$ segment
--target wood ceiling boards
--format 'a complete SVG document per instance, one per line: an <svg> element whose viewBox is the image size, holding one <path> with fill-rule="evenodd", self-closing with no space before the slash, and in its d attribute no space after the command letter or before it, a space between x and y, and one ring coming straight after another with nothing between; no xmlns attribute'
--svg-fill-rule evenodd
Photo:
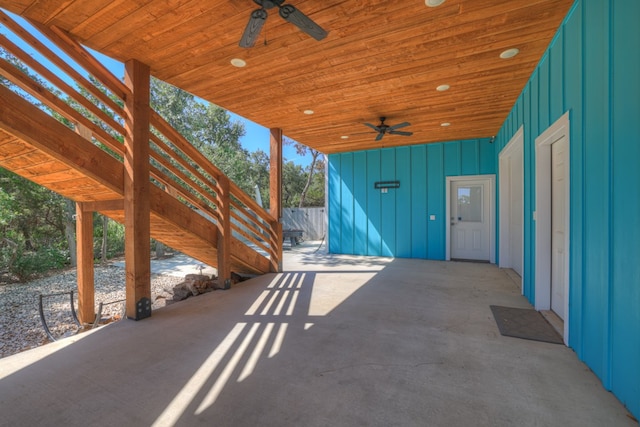
<svg viewBox="0 0 640 427"><path fill-rule="evenodd" d="M279 17L276 8L272 9L255 46L249 49L239 48L238 43L251 13L258 6L251 0L212 1L206 0L0 0L0 6L39 22L61 27L88 46L122 61L133 57L150 65L153 75L269 128L282 128L285 135L325 153L492 136L496 134L574 0L447 0L440 7L426 7L423 0L382 1L378 0L293 0L289 1L330 33L323 41L316 41ZM388 125L409 121L413 136L386 135L379 143L374 141L376 133L364 126L364 122L379 124L379 116L386 116ZM521 52L513 58L501 59L498 54L509 48L517 48ZM237 69L230 64L232 57L246 60L247 67ZM437 92L436 86L450 84L449 91ZM303 114L308 109L315 111L313 115Z"/></svg>

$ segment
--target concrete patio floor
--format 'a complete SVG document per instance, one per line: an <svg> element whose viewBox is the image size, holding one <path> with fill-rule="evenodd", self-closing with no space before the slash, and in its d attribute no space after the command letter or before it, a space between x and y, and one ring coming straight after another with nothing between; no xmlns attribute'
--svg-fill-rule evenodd
<svg viewBox="0 0 640 427"><path fill-rule="evenodd" d="M604 389L593 373L565 346L500 336L489 306L530 307L513 280L495 265L326 255L307 245L285 252L285 273L265 275L236 285L230 290L213 292L155 311L151 319L138 322L124 321L0 360L0 426L185 426L198 425L227 426L637 426L620 402Z"/></svg>

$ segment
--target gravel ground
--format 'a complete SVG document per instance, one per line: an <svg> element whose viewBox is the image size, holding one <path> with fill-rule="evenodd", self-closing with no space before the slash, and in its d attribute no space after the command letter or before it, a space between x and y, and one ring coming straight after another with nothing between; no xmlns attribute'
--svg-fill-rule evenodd
<svg viewBox="0 0 640 427"><path fill-rule="evenodd" d="M72 319L68 291L74 291L75 305L77 309L77 300L76 293L77 285L75 268L54 275L21 284L0 285L0 358L24 351L50 342L43 328L38 311L39 295L67 292L66 295L47 298L43 301L44 314L50 329L55 337L67 336L76 333L78 328ZM95 292L96 310L100 301L104 304L125 299L125 274L123 269L112 265L95 267ZM167 300L172 298L172 287L183 281L182 277L154 274L151 279L153 310L165 306ZM103 306L102 319L112 321L119 320L123 312L124 301Z"/></svg>

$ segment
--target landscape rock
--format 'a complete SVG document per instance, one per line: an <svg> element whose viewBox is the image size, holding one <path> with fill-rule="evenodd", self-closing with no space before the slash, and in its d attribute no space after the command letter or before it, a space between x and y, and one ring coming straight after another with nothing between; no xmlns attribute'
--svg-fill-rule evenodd
<svg viewBox="0 0 640 427"><path fill-rule="evenodd" d="M195 296L212 291L216 289L216 283L212 276L197 274L189 274L185 276L184 281L174 286L172 290L173 294L173 301L181 301L191 296Z"/></svg>

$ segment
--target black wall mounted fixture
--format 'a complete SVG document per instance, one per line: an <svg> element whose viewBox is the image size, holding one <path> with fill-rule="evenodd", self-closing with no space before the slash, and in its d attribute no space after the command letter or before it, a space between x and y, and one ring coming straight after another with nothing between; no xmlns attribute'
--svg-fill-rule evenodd
<svg viewBox="0 0 640 427"><path fill-rule="evenodd" d="M400 186L400 181L380 181L374 183L374 189L391 188L399 188Z"/></svg>

